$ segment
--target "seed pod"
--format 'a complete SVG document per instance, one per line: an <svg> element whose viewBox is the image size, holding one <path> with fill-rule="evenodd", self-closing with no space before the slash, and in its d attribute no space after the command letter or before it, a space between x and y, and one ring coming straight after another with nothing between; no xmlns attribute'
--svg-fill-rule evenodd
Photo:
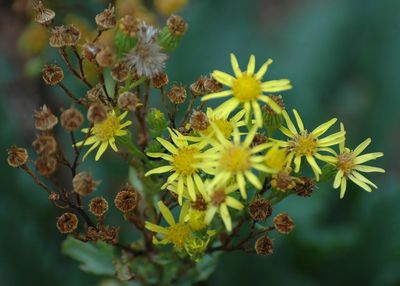
<svg viewBox="0 0 400 286"><path fill-rule="evenodd" d="M136 110L140 103L139 100L135 94L131 92L128 91L123 93L118 97L118 107L124 110L130 111L134 112Z"/></svg>
<svg viewBox="0 0 400 286"><path fill-rule="evenodd" d="M55 153L57 149L57 143L55 138L51 135L38 135L36 139L36 140L33 141L32 145L34 149L37 154L49 155Z"/></svg>
<svg viewBox="0 0 400 286"><path fill-rule="evenodd" d="M58 218L56 226L60 232L60 233L65 234L71 233L75 231L77 229L79 221L76 215L72 213L68 213L68 212L63 214Z"/></svg>
<svg viewBox="0 0 400 286"><path fill-rule="evenodd" d="M21 166L25 165L28 159L28 154L26 149L14 146L7 150L8 154L7 161L10 166L14 168L17 168Z"/></svg>
<svg viewBox="0 0 400 286"><path fill-rule="evenodd" d="M52 64L48 65L45 65L42 70L42 77L44 81L47 85L51 85L53 86L58 84L62 81L64 77L64 73L62 69L59 66Z"/></svg>
<svg viewBox="0 0 400 286"><path fill-rule="evenodd" d="M313 179L306 177L300 177L297 181L294 190L296 191L297 195L304 197L310 197L316 187L315 181Z"/></svg>
<svg viewBox="0 0 400 286"><path fill-rule="evenodd" d="M115 53L108 47L104 47L106 48L101 49L101 51L96 54L96 60L99 65L100 66L104 68L106 67L110 67L115 63L116 57Z"/></svg>
<svg viewBox="0 0 400 286"><path fill-rule="evenodd" d="M259 221L264 220L270 216L271 216L272 212L272 207L269 201L263 198L258 198L252 202L249 206L249 213L251 218L255 221Z"/></svg>
<svg viewBox="0 0 400 286"><path fill-rule="evenodd" d="M110 4L108 8L107 8L103 11L95 16L95 21L97 25L99 30L107 30L112 28L115 27L116 23L115 14L115 7Z"/></svg>
<svg viewBox="0 0 400 286"><path fill-rule="evenodd" d="M78 193L80 195L85 196L91 194L97 187L100 183L100 181L95 181L92 176L89 172L84 171L75 175L75 176L72 181L73 187L74 192Z"/></svg>
<svg viewBox="0 0 400 286"><path fill-rule="evenodd" d="M95 62L96 58L96 56L101 50L101 48L95 43L85 43L82 47L82 54L84 58L91 62Z"/></svg>
<svg viewBox="0 0 400 286"><path fill-rule="evenodd" d="M50 33L49 43L51 47L58 48L62 48L68 46L74 46L79 42L81 34L79 30L73 26L69 26L58 26L51 28Z"/></svg>
<svg viewBox="0 0 400 286"><path fill-rule="evenodd" d="M126 184L121 190L122 191L118 192L115 198L114 203L117 209L124 213L127 213L133 210L137 205L140 198L139 199L139 194L130 184Z"/></svg>
<svg viewBox="0 0 400 286"><path fill-rule="evenodd" d="M38 173L44 177L48 177L55 173L57 169L58 165L57 159L52 155L48 155L44 154L45 155L40 155L35 161L35 167Z"/></svg>
<svg viewBox="0 0 400 286"><path fill-rule="evenodd" d="M181 17L176 15L172 15L168 18L167 22L167 26L169 31L173 36L177 37L181 37L187 30L188 26L184 19Z"/></svg>
<svg viewBox="0 0 400 286"><path fill-rule="evenodd" d="M118 62L112 69L111 71L111 75L113 79L117 82L121 82L126 81L129 75L129 69L126 63L122 62Z"/></svg>
<svg viewBox="0 0 400 286"><path fill-rule="evenodd" d="M271 185L273 188L278 190L284 192L291 190L296 186L296 182L295 178L291 176L289 172L285 171L280 171L282 172L277 173L272 176Z"/></svg>
<svg viewBox="0 0 400 286"><path fill-rule="evenodd" d="M45 25L49 24L53 20L55 16L55 12L52 10L48 8L43 5L42 1L33 1L32 5L35 12L35 21L40 24Z"/></svg>
<svg viewBox="0 0 400 286"><path fill-rule="evenodd" d="M99 100L99 99L103 97L103 86L100 84L98 84L91 89L87 91L86 96L90 101L94 101L94 102Z"/></svg>
<svg viewBox="0 0 400 286"><path fill-rule="evenodd" d="M207 78L203 76L200 77L200 78L191 84L189 88L193 96L202 96L208 93L205 87L205 83Z"/></svg>
<svg viewBox="0 0 400 286"><path fill-rule="evenodd" d="M168 76L167 74L163 72L153 77L153 87L159 89L167 85L169 81Z"/></svg>
<svg viewBox="0 0 400 286"><path fill-rule="evenodd" d="M263 236L259 238L258 238L255 244L255 249L257 254L262 256L267 255L273 254L273 241L267 236Z"/></svg>
<svg viewBox="0 0 400 286"><path fill-rule="evenodd" d="M215 93L223 90L223 85L214 79L212 78L206 78L204 83L204 87L207 93Z"/></svg>
<svg viewBox="0 0 400 286"><path fill-rule="evenodd" d="M87 118L90 122L95 123L99 123L103 121L107 118L107 108L103 104L97 103L95 103L91 105L90 106L87 113Z"/></svg>
<svg viewBox="0 0 400 286"><path fill-rule="evenodd" d="M274 223L274 225L277 231L282 234L288 234L293 230L295 226L293 220L289 217L287 213L281 213L276 216L273 221Z"/></svg>
<svg viewBox="0 0 400 286"><path fill-rule="evenodd" d="M136 36L136 34L139 30L139 20L133 16L131 15L126 15L119 20L118 29L126 36L132 37L132 38Z"/></svg>
<svg viewBox="0 0 400 286"><path fill-rule="evenodd" d="M200 111L194 111L190 119L190 123L193 130L196 131L202 131L206 129L211 125L207 116L204 112Z"/></svg>
<svg viewBox="0 0 400 286"><path fill-rule="evenodd" d="M108 210L109 207L106 199L102 197L96 197L92 199L91 200L89 204L89 211L96 216L99 217L103 216Z"/></svg>
<svg viewBox="0 0 400 286"><path fill-rule="evenodd" d="M84 120L84 118L82 114L79 110L72 106L68 109L62 112L60 119L61 124L66 130L71 132L77 130L82 124Z"/></svg>
<svg viewBox="0 0 400 286"><path fill-rule="evenodd" d="M180 104L184 102L187 96L185 87L182 85L174 84L170 90L167 95L171 102L175 104Z"/></svg>
<svg viewBox="0 0 400 286"><path fill-rule="evenodd" d="M58 123L58 119L45 104L40 109L39 111L35 111L34 113L35 123L35 128L39 130L44 131L53 129L56 124Z"/></svg>

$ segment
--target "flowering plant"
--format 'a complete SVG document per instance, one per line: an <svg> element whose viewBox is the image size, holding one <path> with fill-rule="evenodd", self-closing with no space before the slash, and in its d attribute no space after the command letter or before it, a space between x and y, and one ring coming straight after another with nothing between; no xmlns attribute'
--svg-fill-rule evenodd
<svg viewBox="0 0 400 286"><path fill-rule="evenodd" d="M138 285L184 283L192 284L205 279L212 271L219 253L237 251L267 255L273 253L273 233L288 235L293 230L294 222L286 212L274 214L274 206L289 196L310 197L320 180L331 180L335 189L340 189L340 198L344 197L349 180L368 192L377 186L361 173L385 171L380 168L363 164L384 155L380 152L361 154L372 141L367 139L354 149L345 147L346 132L342 122L338 127L336 117L311 129L306 128L298 112L293 108L294 124L280 94L293 88L289 79L270 80L264 79L273 60L269 59L256 69L256 58L251 54L246 69L241 69L236 56L230 54L233 75L217 69L208 76L202 76L190 85L188 95L186 86L178 83L170 84L165 68L170 53L177 49L188 25L181 17L172 15L164 28L158 29L132 16L115 17L114 7L110 6L95 17L99 35L82 45L78 45L81 34L74 26L53 26L55 13L40 2L35 2L36 21L48 29L50 46L58 50L66 68L80 82L88 88L86 96L77 96L64 81L64 68L54 64L45 66L41 74L46 84L60 87L74 104L57 117L46 104L34 113L35 127L39 133L33 144L37 156L34 162L36 173L31 169L27 149L14 146L8 150L8 162L10 166L24 170L48 195L49 200L62 211L55 224L61 233L70 235L63 244L64 252L82 262L84 270L98 274L116 275L121 281L135 281ZM103 196L94 196L101 183L84 166L83 162L94 161L101 165L104 152L114 152L129 164L129 177L113 195L113 204L126 221L133 225L136 236L132 241L132 229L110 222L110 202ZM71 137L71 159L62 147L56 132L58 122ZM103 32L115 28L115 47L100 45L97 40ZM69 170L72 178L69 184L61 185L56 182L57 171L64 167ZM97 79L94 83L86 78L84 63L91 65L97 70ZM151 106L152 98L159 98L163 105L161 110ZM205 106L214 99L224 99L217 107ZM87 123L82 113L86 113Z"/></svg>

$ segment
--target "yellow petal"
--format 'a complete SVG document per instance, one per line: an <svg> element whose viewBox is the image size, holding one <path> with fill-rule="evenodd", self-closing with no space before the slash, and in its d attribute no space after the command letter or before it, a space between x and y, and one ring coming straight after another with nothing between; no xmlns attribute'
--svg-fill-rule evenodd
<svg viewBox="0 0 400 286"><path fill-rule="evenodd" d="M255 56L253 55L251 55L249 59L248 65L247 68L247 74L250 75L254 74L255 68Z"/></svg>
<svg viewBox="0 0 400 286"><path fill-rule="evenodd" d="M213 78L222 84L230 87L231 85L232 87L232 83L235 79L234 77L226 73L221 71L215 70L214 72L213 70L212 76Z"/></svg>
<svg viewBox="0 0 400 286"><path fill-rule="evenodd" d="M160 137L159 138L158 136L157 141L159 141L162 146L167 149L170 153L175 154L177 153L177 148L174 146L168 141Z"/></svg>
<svg viewBox="0 0 400 286"><path fill-rule="evenodd" d="M244 205L238 200L230 196L227 196L226 199L226 204L232 208L239 210L242 210L244 207Z"/></svg>
<svg viewBox="0 0 400 286"><path fill-rule="evenodd" d="M145 173L145 176L148 176L154 174L160 174L168 172L172 170L173 168L174 167L167 165L169 166L164 166L158 167L148 171L148 172Z"/></svg>
<svg viewBox="0 0 400 286"><path fill-rule="evenodd" d="M232 223L230 215L227 207L226 204L222 203L220 207L220 214L226 228L228 232L228 233L232 231Z"/></svg>
<svg viewBox="0 0 400 286"><path fill-rule="evenodd" d="M162 215L168 224L172 226L173 225L175 225L175 220L171 212L165 204L161 201L160 200L157 204Z"/></svg>
<svg viewBox="0 0 400 286"><path fill-rule="evenodd" d="M206 101L211 99L222 98L229 96L233 94L233 91L231 90L225 90L220 92L214 93L213 93L206 95L201 98L201 101Z"/></svg>
<svg viewBox="0 0 400 286"><path fill-rule="evenodd" d="M164 234L168 233L167 232L167 229L158 225L154 224L150 222L146 221L145 224L145 228L153 232Z"/></svg>
<svg viewBox="0 0 400 286"><path fill-rule="evenodd" d="M102 142L101 145L100 145L95 157L95 159L97 162L106 150L108 146L108 142Z"/></svg>
<svg viewBox="0 0 400 286"><path fill-rule="evenodd" d="M340 188L340 198L341 200L344 196L346 191L347 183L347 178L345 177L343 177L341 181Z"/></svg>
<svg viewBox="0 0 400 286"><path fill-rule="evenodd" d="M299 128L300 132L304 130L304 126L302 121L297 111L297 110L294 109L293 112L294 113L297 124L297 125Z"/></svg>
<svg viewBox="0 0 400 286"><path fill-rule="evenodd" d="M368 138L365 140L356 147L353 152L354 155L357 156L362 153L371 142L371 138Z"/></svg>
<svg viewBox="0 0 400 286"><path fill-rule="evenodd" d="M273 63L273 60L272 59L268 59L261 67L257 72L255 77L259 80L264 76L268 69L268 66Z"/></svg>
<svg viewBox="0 0 400 286"><path fill-rule="evenodd" d="M241 70L240 70L238 62L236 56L232 53L230 54L231 60L231 62L232 68L236 77L240 77L242 74Z"/></svg>
<svg viewBox="0 0 400 286"><path fill-rule="evenodd" d="M333 118L327 122L320 125L314 129L311 133L316 137L318 137L326 132L337 120L337 118Z"/></svg>

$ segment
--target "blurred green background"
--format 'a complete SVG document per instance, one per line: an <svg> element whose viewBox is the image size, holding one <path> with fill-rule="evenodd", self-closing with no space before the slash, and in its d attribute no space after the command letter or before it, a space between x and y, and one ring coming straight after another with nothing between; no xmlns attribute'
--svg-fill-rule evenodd
<svg viewBox="0 0 400 286"><path fill-rule="evenodd" d="M243 66L251 52L255 54L259 64L270 56L275 60L267 75L271 79L284 77L292 80L294 89L285 93L286 109L297 108L309 129L336 116L343 121L347 129L348 146L354 147L368 136L374 140L368 151L384 151L385 157L373 164L386 169L386 174L370 175L380 188L369 194L350 185L345 198L339 201L339 193L326 184L320 187L311 198L292 197L278 207L290 214L296 222L296 228L290 235L276 237L274 256L260 257L236 253L222 255L216 271L204 285L366 285L400 285L400 171L398 143L400 139L400 80L399 75L400 53L400 0L308 0L304 1L288 0L190 0L190 4L181 13L189 24L189 29L179 48L170 58L167 69L171 79L189 84L202 74L206 74L215 69L229 70L229 52L235 52ZM28 147L34 138L32 111L44 103L49 104L56 112L63 103L58 90L45 88L38 77L32 77L26 65L36 65L16 49L18 39L27 24L27 18L16 12L15 3L2 0L0 4L0 67L1 173L2 184L0 195L0 285L8 286L21 285L98 285L100 278L79 271L78 263L59 253L62 237L55 228L55 217L61 213L49 204L45 193L36 187L26 175L7 166L5 149L14 143ZM121 166L116 157L108 154L104 168L90 166L93 173L104 181L99 192L111 197L113 193L109 188L126 176L125 166ZM85 9L78 8L78 1L68 0L57 8L75 7L78 14L92 17L104 8L106 1L80 1ZM54 52L41 57L50 62L61 62Z"/></svg>

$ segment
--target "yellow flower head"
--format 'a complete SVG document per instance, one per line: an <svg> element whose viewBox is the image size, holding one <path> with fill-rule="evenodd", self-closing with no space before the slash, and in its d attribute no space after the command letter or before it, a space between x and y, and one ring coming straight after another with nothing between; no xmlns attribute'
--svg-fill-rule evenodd
<svg viewBox="0 0 400 286"><path fill-rule="evenodd" d="M287 125L287 129L283 126L279 128L285 135L289 137L286 142L278 140L274 140L283 148L287 148L288 152L287 159L289 165L294 161L295 168L295 172L299 172L302 158L305 157L312 169L317 180L319 180L319 175L321 174L321 170L314 158L324 161L326 161L326 156L320 154L321 151L328 152L334 155L334 150L328 147L341 143L345 140L345 131L343 130L330 135L324 138L318 138L322 135L338 120L335 118L315 128L312 132L308 132L304 127L302 120L296 110L293 110L297 124L298 131L292 121L289 117L288 113L284 110L283 115Z"/></svg>
<svg viewBox="0 0 400 286"><path fill-rule="evenodd" d="M185 136L174 130L168 129L173 143L159 137L157 139L165 149L172 154L158 153L147 153L148 157L161 158L167 161L168 165L156 168L149 171L144 175L148 176L154 174L158 174L170 172L173 173L168 177L167 181L162 188L165 188L176 180L177 186L176 190L179 196L178 201L182 206L182 199L185 188L185 184L189 195L192 200L196 200L196 187L200 190L204 189L202 180L199 175L200 171L210 174L214 173L210 165L203 157L213 152L212 148L205 151L201 150L206 147L207 143L203 141L189 144L190 141L198 141L202 138L194 138L189 136Z"/></svg>
<svg viewBox="0 0 400 286"><path fill-rule="evenodd" d="M98 150L94 160L99 160L102 155L106 150L109 146L116 152L118 151L117 147L115 143L116 137L127 135L127 131L123 129L132 124L132 123L129 119L123 123L122 122L128 113L129 112L125 112L118 116L113 109L107 116L104 120L99 123L95 123L92 129L86 128L82 129L82 133L88 133L90 130L90 135L92 135L85 140L78 142L75 146L88 145L92 145L83 158L84 160L88 155L89 153L98 147Z"/></svg>
<svg viewBox="0 0 400 286"><path fill-rule="evenodd" d="M256 133L257 128L255 125L250 131L242 142L241 142L239 130L236 127L233 131L233 140L231 141L226 139L218 128L215 128L217 140L210 140L211 144L216 151L210 158L209 164L211 164L215 169L216 174L211 184L225 183L232 178L238 185L242 196L245 200L247 198L246 189L246 179L255 187L258 189L262 189L262 184L255 174L253 172L254 169L265 172L271 173L275 172L264 164L263 165L264 156L256 154L269 147L272 143L265 143L252 147L251 144Z"/></svg>
<svg viewBox="0 0 400 286"><path fill-rule="evenodd" d="M216 110L216 112L226 114L231 112L239 105L243 105L246 112L246 118L249 119L252 109L254 113L256 125L260 127L262 126L262 115L261 108L258 101L264 102L276 112L281 114L281 109L271 98L264 94L264 92L269 93L284 91L292 88L289 80L285 79L262 82L262 78L267 71L268 67L272 62L271 58L265 62L257 72L255 72L255 56L251 55L248 63L247 70L242 72L239 67L238 62L234 54L231 54L231 62L235 77L224 72L216 70L212 74L213 78L222 84L229 87L231 89L211 94L202 97L202 102L211 99L232 96L231 98L219 106Z"/></svg>
<svg viewBox="0 0 400 286"><path fill-rule="evenodd" d="M286 164L287 157L286 156L286 149L281 148L280 149L278 143L268 150L264 158L264 161L267 167L277 172L281 171L285 168Z"/></svg>
<svg viewBox="0 0 400 286"><path fill-rule="evenodd" d="M382 152L369 153L362 155L360 155L367 147L371 143L371 139L369 138L359 144L353 151L345 147L345 142L342 142L339 146L340 153L333 157L329 156L328 161L336 166L337 172L334 180L333 187L336 189L340 187L340 198L343 198L345 194L347 185L347 179L349 179L369 193L372 191L371 187L376 188L378 187L359 172L374 172L385 173L385 170L381 168L363 165L365 162L376 159L383 156ZM341 123L341 130L344 131L344 125Z"/></svg>
<svg viewBox="0 0 400 286"><path fill-rule="evenodd" d="M211 108L207 108L206 114L209 121L211 123L208 128L200 132L203 135L209 137L215 137L215 131L213 125L215 125L228 140L231 136L234 128L237 128L245 125L245 123L242 119L245 113L245 110L240 111L233 116L229 120L229 114L223 114L217 113Z"/></svg>

